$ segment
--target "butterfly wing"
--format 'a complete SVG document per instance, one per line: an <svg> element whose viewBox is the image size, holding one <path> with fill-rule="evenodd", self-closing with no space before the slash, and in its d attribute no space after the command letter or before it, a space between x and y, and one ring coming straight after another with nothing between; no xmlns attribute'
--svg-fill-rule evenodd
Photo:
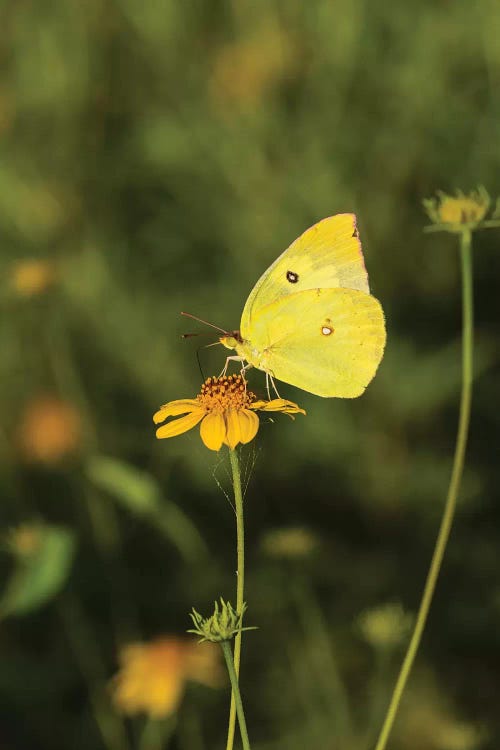
<svg viewBox="0 0 500 750"><path fill-rule="evenodd" d="M269 372L277 379L323 397L353 398L360 395L374 376L383 354L386 337L383 312L380 303L372 296L359 290L318 288L288 295L260 309L253 322L252 337L237 349L241 355L259 369Z"/></svg>
<svg viewBox="0 0 500 750"><path fill-rule="evenodd" d="M284 297L307 289L343 287L369 293L368 279L356 226L356 218L354 214L340 214L324 219L311 227L289 246L264 273L256 284L247 300L242 315L240 327L243 338L249 333L254 318L262 308Z"/></svg>

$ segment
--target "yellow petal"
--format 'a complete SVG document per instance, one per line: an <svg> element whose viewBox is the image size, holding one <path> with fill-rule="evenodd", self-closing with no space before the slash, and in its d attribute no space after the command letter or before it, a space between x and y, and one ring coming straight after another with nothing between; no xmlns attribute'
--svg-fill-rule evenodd
<svg viewBox="0 0 500 750"><path fill-rule="evenodd" d="M240 439L241 443L246 444L250 442L256 435L258 431L260 422L258 416L253 412L246 409L240 411L238 415L240 427Z"/></svg>
<svg viewBox="0 0 500 750"><path fill-rule="evenodd" d="M163 421L170 416L179 416L177 415L188 413L201 408L199 402L195 399L184 399L180 400L175 400L164 405L154 414L153 419L156 424Z"/></svg>
<svg viewBox="0 0 500 750"><path fill-rule="evenodd" d="M241 440L240 419L239 420L240 412L236 409L229 409L226 414L226 437L224 441L226 445L228 445L231 450L235 448Z"/></svg>
<svg viewBox="0 0 500 750"><path fill-rule="evenodd" d="M214 643L204 643L201 649L198 643L194 642L189 648L186 655L186 675L189 680L197 682L213 688L220 687L226 683L226 674L221 662L221 651L218 645Z"/></svg>
<svg viewBox="0 0 500 750"><path fill-rule="evenodd" d="M257 401L251 404L251 409L266 411L278 411L290 414L303 413L305 416L306 412L295 403L284 399L279 398L269 401Z"/></svg>
<svg viewBox="0 0 500 750"><path fill-rule="evenodd" d="M173 437L184 433L198 424L205 414L203 409L199 408L198 410L177 419L175 419L160 427L156 432L156 437L160 439Z"/></svg>
<svg viewBox="0 0 500 750"><path fill-rule="evenodd" d="M214 412L213 413L207 414L201 423L200 428L200 433L202 440L206 447L212 450L219 451L226 437L226 425L222 414Z"/></svg>
<svg viewBox="0 0 500 750"><path fill-rule="evenodd" d="M144 709L153 719L160 719L169 716L178 709L184 689L185 681L181 675L177 673L167 673L165 676L157 675L144 684L145 692L143 696Z"/></svg>

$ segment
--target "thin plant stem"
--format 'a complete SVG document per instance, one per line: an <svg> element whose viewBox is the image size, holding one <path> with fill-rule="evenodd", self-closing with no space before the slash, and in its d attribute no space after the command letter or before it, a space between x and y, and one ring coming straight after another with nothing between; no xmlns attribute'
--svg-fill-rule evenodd
<svg viewBox="0 0 500 750"><path fill-rule="evenodd" d="M235 503L237 542L237 581L236 612L239 616L242 612L244 600L244 524L243 501L241 482L241 475L238 456L235 449L229 450ZM233 750L237 706L234 687L233 687L229 714L226 750ZM241 655L241 631L235 636L234 649L234 670L237 682L239 678Z"/></svg>
<svg viewBox="0 0 500 750"><path fill-rule="evenodd" d="M96 639L89 627L84 614L76 599L69 595L60 597L59 608L59 613L70 646L87 687L91 707L97 727L101 735L104 747L108 750L129 750L130 746L123 720L112 708L106 688L107 678L105 667L98 648Z"/></svg>
<svg viewBox="0 0 500 750"><path fill-rule="evenodd" d="M462 279L462 383L458 429L452 471L444 510L412 637L400 670L385 719L376 745L375 750L384 750L418 649L426 622L451 529L463 472L470 418L473 368L473 299L471 245L471 230L465 229L460 236L461 273Z"/></svg>
<svg viewBox="0 0 500 750"><path fill-rule="evenodd" d="M296 601L298 614L302 621L304 635L308 638L310 656L315 668L315 681L320 684L327 699L335 708L334 723L338 736L345 738L352 735L352 723L349 702L339 669L331 637L326 624L324 615L314 593L303 576L297 576L292 584L292 594Z"/></svg>
<svg viewBox="0 0 500 750"><path fill-rule="evenodd" d="M221 646L225 659L232 687L232 696L234 700L237 714L242 742L243 750L250 750L250 746L241 696L238 679L236 672L231 646L229 641L221 641Z"/></svg>
<svg viewBox="0 0 500 750"><path fill-rule="evenodd" d="M145 722L138 746L139 750L163 750L167 747L175 729L176 720L172 716L165 719L156 719L149 717Z"/></svg>
<svg viewBox="0 0 500 750"><path fill-rule="evenodd" d="M194 707L186 705L183 709L183 714L184 720L179 725L177 729L177 738L179 750L206 750L199 713Z"/></svg>

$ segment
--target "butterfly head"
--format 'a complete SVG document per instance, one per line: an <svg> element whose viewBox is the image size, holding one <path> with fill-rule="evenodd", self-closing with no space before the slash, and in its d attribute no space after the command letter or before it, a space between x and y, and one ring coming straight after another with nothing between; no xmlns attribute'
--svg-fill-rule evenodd
<svg viewBox="0 0 500 750"><path fill-rule="evenodd" d="M219 340L220 343L227 348L232 350L236 348L243 341L239 331L232 331L225 333L225 335L220 337Z"/></svg>

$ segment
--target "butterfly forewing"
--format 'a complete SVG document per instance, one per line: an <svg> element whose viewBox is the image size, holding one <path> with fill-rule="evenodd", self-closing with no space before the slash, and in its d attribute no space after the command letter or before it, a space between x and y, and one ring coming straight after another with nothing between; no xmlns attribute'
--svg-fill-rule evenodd
<svg viewBox="0 0 500 750"><path fill-rule="evenodd" d="M254 287L245 305L242 316L240 329L243 337L247 337L261 309L278 300L301 291L317 288L334 288L341 287L369 292L368 279L356 226L356 218L354 214L339 214L324 219L311 227L289 246L265 272Z"/></svg>

